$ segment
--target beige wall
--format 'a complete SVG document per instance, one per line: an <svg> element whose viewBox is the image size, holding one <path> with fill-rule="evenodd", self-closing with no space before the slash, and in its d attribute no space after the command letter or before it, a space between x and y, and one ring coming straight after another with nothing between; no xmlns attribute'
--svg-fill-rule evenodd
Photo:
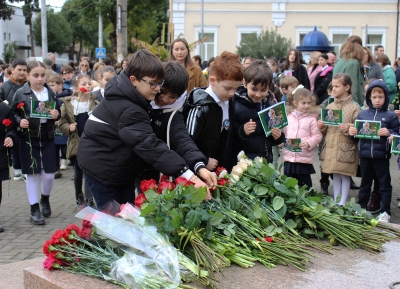
<svg viewBox="0 0 400 289"><path fill-rule="evenodd" d="M272 13L281 13L285 14L285 20L278 30L281 35L292 40L295 45L302 45L296 43L297 27L310 26L310 32L315 25L330 39L330 27L354 27L351 33L364 38L363 27L368 26L370 30L376 27L386 27L386 40L383 44L386 52L390 59L395 59L397 48L396 38L397 28L397 3L370 3L323 3L324 1L317 3L286 3L285 11L273 11L273 3L252 3L247 2L237 3L204 3L204 26L218 26L217 55L226 50L235 52L238 41L238 26L259 26L263 30L275 28L272 18ZM195 41L196 34L195 27L201 25L200 0L196 3L192 2L185 2L184 23L184 35L190 43Z"/></svg>

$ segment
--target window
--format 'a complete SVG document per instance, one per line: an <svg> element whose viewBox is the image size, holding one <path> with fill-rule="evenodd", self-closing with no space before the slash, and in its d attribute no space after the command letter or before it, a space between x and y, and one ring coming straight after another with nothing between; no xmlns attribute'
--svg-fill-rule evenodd
<svg viewBox="0 0 400 289"><path fill-rule="evenodd" d="M386 43L386 33L387 27L371 27L367 26L366 28L364 25L363 29L363 33L364 37L363 38L363 42L371 51L373 54L376 45L381 45L385 47Z"/></svg>
<svg viewBox="0 0 400 289"><path fill-rule="evenodd" d="M306 34L314 30L314 26L296 26L296 42L295 46L301 46L304 38ZM321 27L317 27L318 31L320 28Z"/></svg>
<svg viewBox="0 0 400 289"><path fill-rule="evenodd" d="M197 45L195 50L195 54L200 55L202 59L202 60L207 61L209 58L217 56L217 52L218 26L203 26L203 32L204 30L203 36L207 38L206 42L205 42L201 45ZM195 26L196 33L195 38L196 41L202 38L201 31L201 27L199 26Z"/></svg>
<svg viewBox="0 0 400 289"><path fill-rule="evenodd" d="M29 44L30 40L30 35L27 35L27 41Z"/></svg>
<svg viewBox="0 0 400 289"><path fill-rule="evenodd" d="M353 28L355 27L347 27L333 26L329 26L330 30L330 35L329 39L331 43L332 44L330 45L334 47L334 51L338 56L340 51L341 46L347 39L351 34L352 36Z"/></svg>
<svg viewBox="0 0 400 289"><path fill-rule="evenodd" d="M11 40L11 33L9 33L9 40Z"/></svg>
<svg viewBox="0 0 400 289"><path fill-rule="evenodd" d="M244 40L248 39L250 37L254 37L254 35L259 35L261 30L261 26L238 26L238 40L237 45L239 46L241 41Z"/></svg>
<svg viewBox="0 0 400 289"><path fill-rule="evenodd" d="M4 40L7 40L7 37L5 32L4 35Z"/></svg>

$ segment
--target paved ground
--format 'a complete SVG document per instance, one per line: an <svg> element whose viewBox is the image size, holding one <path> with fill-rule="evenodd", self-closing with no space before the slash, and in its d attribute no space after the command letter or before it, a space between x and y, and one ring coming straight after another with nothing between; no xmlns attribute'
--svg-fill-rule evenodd
<svg viewBox="0 0 400 289"><path fill-rule="evenodd" d="M52 234L55 230L64 228L71 223L81 224L81 222L74 217L77 211L74 194L73 182L71 179L73 171L71 166L68 170L63 172L63 176L59 179L55 180L55 184L51 196L50 200L53 212L51 217L46 219L46 225L42 226L33 226L29 221L30 209L26 195L25 184L23 181L10 181L10 192L8 197L8 182L3 182L3 197L2 204L0 208L0 223L5 227L5 232L0 233L0 265L44 256L41 250L43 244ZM400 172L397 168L397 157L393 157L391 161L392 184L393 188L392 211L392 222L400 225L400 210L397 206L396 197L400 195L400 187L399 180ZM313 182L319 190L319 162L316 157L315 169L317 170L317 174L313 175ZM351 191L350 196L355 198L357 191ZM361 180L355 177L356 184ZM332 186L328 190L332 195Z"/></svg>

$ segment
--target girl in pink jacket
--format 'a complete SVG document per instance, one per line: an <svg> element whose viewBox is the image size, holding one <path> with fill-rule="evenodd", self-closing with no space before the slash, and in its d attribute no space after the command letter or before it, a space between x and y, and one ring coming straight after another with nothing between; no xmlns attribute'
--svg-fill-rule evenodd
<svg viewBox="0 0 400 289"><path fill-rule="evenodd" d="M314 149L320 142L322 138L322 135L317 126L317 119L312 107L313 97L310 91L304 88L297 88L294 92L293 101L294 109L288 113L288 126L282 129L289 144L283 147L284 165L284 171L285 175L298 179L299 187L306 185L310 188L312 187L311 174L316 173L313 167L314 157ZM293 148L293 143L298 143L299 141L293 139L301 139L299 146L301 148L301 152L294 152L297 150Z"/></svg>

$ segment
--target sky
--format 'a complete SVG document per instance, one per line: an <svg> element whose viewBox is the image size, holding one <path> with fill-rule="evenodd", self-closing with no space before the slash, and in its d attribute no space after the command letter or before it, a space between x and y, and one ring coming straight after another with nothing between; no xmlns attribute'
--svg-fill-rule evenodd
<svg viewBox="0 0 400 289"><path fill-rule="evenodd" d="M56 12L61 10L62 5L64 4L65 0L46 0L46 5L50 5ZM18 3L14 3L11 5L21 7L24 3L23 1ZM39 0L40 5L41 3L41 1Z"/></svg>

